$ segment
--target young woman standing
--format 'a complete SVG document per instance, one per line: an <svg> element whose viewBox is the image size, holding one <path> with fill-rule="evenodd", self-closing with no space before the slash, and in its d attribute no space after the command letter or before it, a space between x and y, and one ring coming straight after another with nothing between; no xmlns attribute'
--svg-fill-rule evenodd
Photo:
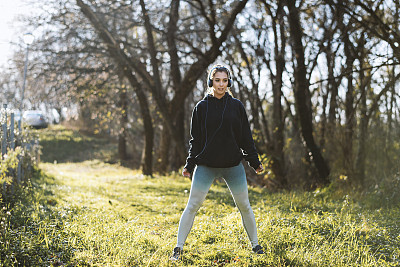
<svg viewBox="0 0 400 267"><path fill-rule="evenodd" d="M241 214L243 223L254 252L258 254L264 254L263 248L258 243L255 217L249 202L246 176L242 162L243 157L257 173L263 172L263 167L259 160L252 136L244 105L237 99L233 98L229 89L232 85L231 73L227 67L220 65L216 65L209 72L207 83L210 91L204 99L197 103L192 113L191 126L191 136L189 154L182 175L189 178L193 173L190 195L187 205L181 217L178 230L177 244L173 251L172 260L178 260L182 254L183 246L192 227L195 215L202 204L215 178L223 177Z"/></svg>

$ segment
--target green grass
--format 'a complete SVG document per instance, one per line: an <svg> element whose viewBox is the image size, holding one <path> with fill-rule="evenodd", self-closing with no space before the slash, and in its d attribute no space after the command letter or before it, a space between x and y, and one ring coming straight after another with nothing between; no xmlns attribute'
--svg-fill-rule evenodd
<svg viewBox="0 0 400 267"><path fill-rule="evenodd" d="M54 164L47 162L40 164L40 169L32 180L30 190L23 190L18 201L2 210L0 254L2 266L18 265L27 266L400 266L400 230L398 224L400 212L398 208L376 208L349 196L331 198L323 193L309 192L271 193L264 189L249 188L250 199L257 221L260 243L265 247L266 255L256 255L252 252L237 209L226 186L222 183L213 184L206 200L196 216L194 224L185 246L182 260L173 264L168 259L175 244L179 220L188 198L191 181L176 174L151 177L143 176L140 172L98 160L88 160L80 162Z"/></svg>
<svg viewBox="0 0 400 267"><path fill-rule="evenodd" d="M115 161L115 156L117 152L116 148L116 144L108 139L99 137L86 135L81 132L63 127L64 126L56 125L46 129L34 130L40 137L40 144L42 148L41 162L49 162L51 163L56 162L60 163L71 162L80 162L86 160L92 160L96 159L104 161Z"/></svg>

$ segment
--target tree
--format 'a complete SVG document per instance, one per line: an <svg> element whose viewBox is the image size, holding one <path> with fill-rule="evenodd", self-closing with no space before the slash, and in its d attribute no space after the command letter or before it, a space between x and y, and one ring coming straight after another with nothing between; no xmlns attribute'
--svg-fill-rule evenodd
<svg viewBox="0 0 400 267"><path fill-rule="evenodd" d="M270 72L272 83L273 98L272 133L272 141L270 145L271 149L271 166L278 181L278 182L282 188L289 188L285 170L286 169L285 165L284 145L284 122L282 100L283 75L285 68L285 57L286 37L284 19L284 2L279 0L276 9L276 13L274 16L270 5L267 4L266 1L262 1L268 14L271 14L272 28L274 36L274 49L275 75L268 61L266 62Z"/></svg>
<svg viewBox="0 0 400 267"><path fill-rule="evenodd" d="M312 111L311 106L311 102L309 88L309 82L307 78L307 73L305 63L302 39L302 30L299 17L298 9L293 1L286 0L286 4L289 10L289 20L291 44L295 60L294 72L295 78L294 91L296 108L300 123L302 136L304 139L314 163L318 172L318 176L317 183L320 185L325 185L329 183L329 178L328 178L330 171L328 166L324 159L318 146L317 146L313 136Z"/></svg>

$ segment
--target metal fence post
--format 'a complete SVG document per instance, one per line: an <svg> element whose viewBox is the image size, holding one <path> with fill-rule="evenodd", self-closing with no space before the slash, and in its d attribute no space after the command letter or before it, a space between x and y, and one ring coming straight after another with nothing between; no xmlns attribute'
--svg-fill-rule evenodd
<svg viewBox="0 0 400 267"><path fill-rule="evenodd" d="M5 123L7 123L7 104L3 104L3 109L4 107L5 113L4 112L5 115Z"/></svg>
<svg viewBox="0 0 400 267"><path fill-rule="evenodd" d="M18 155L18 159L17 172L17 182L18 184L21 183L22 173L22 166L21 157L22 156Z"/></svg>
<svg viewBox="0 0 400 267"><path fill-rule="evenodd" d="M7 104L3 104L4 112L5 119L4 117L4 123L2 125L3 136L2 145L2 159L4 156L7 152L7 144L8 140L7 133L7 114L6 110L7 108Z"/></svg>
<svg viewBox="0 0 400 267"><path fill-rule="evenodd" d="M23 168L24 160L25 158L23 157L22 156L20 161L21 163L21 180L24 182L26 182L27 178L26 180L25 169Z"/></svg>
<svg viewBox="0 0 400 267"><path fill-rule="evenodd" d="M16 169L6 169L7 175L12 176L12 182L9 186L5 181L1 186L0 182L0 195L6 200L11 193L11 197L15 192L15 183L19 184L26 182L34 167L38 165L40 160L39 145L39 138L34 138L28 142L24 142L24 138L22 136L22 127L21 120L17 121L18 125L16 130L15 114L13 111L8 115L7 104L3 104L3 108L0 114L0 136L1 156L0 160L4 159L6 154L11 151L14 151L18 145L23 151L28 152L33 157L29 160L21 154L17 155L18 164ZM10 126L8 126L8 119L10 119Z"/></svg>
<svg viewBox="0 0 400 267"><path fill-rule="evenodd" d="M11 151L15 151L15 135L14 131L15 127L15 121L14 119L15 115L13 111L10 115L10 147ZM15 169L12 170L13 174L13 182L11 186L11 193L14 194L14 183L15 181L18 185L19 184L18 177L15 177L16 171ZM19 162L18 158L17 159Z"/></svg>
<svg viewBox="0 0 400 267"><path fill-rule="evenodd" d="M37 167L39 166L40 158L40 152L39 139L38 137L34 139L35 143L35 166Z"/></svg>
<svg viewBox="0 0 400 267"><path fill-rule="evenodd" d="M31 139L29 144L29 148L28 151L30 151L31 156L34 152L34 141L35 140ZM32 157L28 164L28 173L31 174L32 172Z"/></svg>
<svg viewBox="0 0 400 267"><path fill-rule="evenodd" d="M7 153L7 116L6 107L7 109L7 104L3 104L5 118L4 119L4 123L1 125L2 127L3 136L1 144L1 151L2 155L1 159L3 159L5 154ZM3 184L3 192L4 196L6 195L7 185L5 181Z"/></svg>
<svg viewBox="0 0 400 267"><path fill-rule="evenodd" d="M4 156L7 152L7 124L5 123L3 124L2 125L3 136L2 143L2 159Z"/></svg>
<svg viewBox="0 0 400 267"><path fill-rule="evenodd" d="M10 118L10 134L11 150L15 150L15 135L14 131L15 125L14 126L15 120L15 116L14 112L12 112Z"/></svg>
<svg viewBox="0 0 400 267"><path fill-rule="evenodd" d="M21 119L19 119L18 122L18 130L20 134L22 130L21 127L22 129L21 123Z"/></svg>

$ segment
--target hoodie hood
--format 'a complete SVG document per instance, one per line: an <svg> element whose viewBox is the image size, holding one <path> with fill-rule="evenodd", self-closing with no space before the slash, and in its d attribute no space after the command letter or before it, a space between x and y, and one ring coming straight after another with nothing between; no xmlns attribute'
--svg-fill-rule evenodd
<svg viewBox="0 0 400 267"><path fill-rule="evenodd" d="M219 99L214 96L211 94L207 94L203 99L203 100L214 101L222 101L229 98L233 98L232 97L229 93L225 93L225 95L223 97Z"/></svg>

